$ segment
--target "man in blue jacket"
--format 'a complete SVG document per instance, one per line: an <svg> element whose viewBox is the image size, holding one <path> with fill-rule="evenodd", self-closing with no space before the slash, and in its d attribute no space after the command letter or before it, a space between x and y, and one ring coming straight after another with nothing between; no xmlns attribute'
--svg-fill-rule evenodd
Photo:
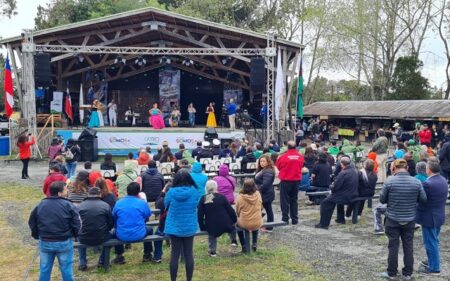
<svg viewBox="0 0 450 281"><path fill-rule="evenodd" d="M146 201L139 198L138 195L140 191L139 183L133 182L127 186L127 196L117 202L113 210L113 216L115 224L115 236L120 240L126 242L133 242L141 240L148 235L153 233L151 226L146 226L146 222L151 215L151 211ZM152 260L153 247L151 242L144 243L144 249L143 262L148 262ZM126 262L122 254L117 254L117 255L113 262L117 264L122 264Z"/></svg>
<svg viewBox="0 0 450 281"><path fill-rule="evenodd" d="M231 130L235 130L235 125L236 113L237 109L236 104L235 104L233 99L230 99L229 103L227 107L227 111Z"/></svg>
<svg viewBox="0 0 450 281"><path fill-rule="evenodd" d="M65 198L67 195L67 188L64 182L57 181L50 184L50 196L42 200L37 207L35 207L30 216L28 223L32 233L32 237L39 240L40 265L39 280L51 280L51 274L55 257L58 258L62 279L64 281L73 281L73 246L72 237L76 237L80 228L80 221L78 212L75 206Z"/></svg>
<svg viewBox="0 0 450 281"><path fill-rule="evenodd" d="M447 181L444 177L440 175L440 166L437 159L429 159L427 163L427 173L429 176L427 180L423 183L424 190L427 195L427 203L419 203L417 210L416 221L418 224L422 225L422 234L424 246L426 251L428 260L422 262L423 268L419 269L419 272L427 274L440 274L439 238L440 230L445 221L445 208L448 191L448 186Z"/></svg>

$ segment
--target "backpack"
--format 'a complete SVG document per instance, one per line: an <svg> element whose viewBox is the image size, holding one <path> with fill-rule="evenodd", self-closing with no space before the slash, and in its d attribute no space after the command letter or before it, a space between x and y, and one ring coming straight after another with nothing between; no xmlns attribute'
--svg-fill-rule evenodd
<svg viewBox="0 0 450 281"><path fill-rule="evenodd" d="M65 152L62 154L65 156L66 160L73 160L74 156L74 155L71 150L71 148L69 149Z"/></svg>

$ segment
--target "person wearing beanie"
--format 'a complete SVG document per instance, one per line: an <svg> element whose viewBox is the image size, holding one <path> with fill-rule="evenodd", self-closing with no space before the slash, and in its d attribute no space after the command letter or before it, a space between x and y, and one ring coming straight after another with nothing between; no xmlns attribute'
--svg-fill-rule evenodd
<svg viewBox="0 0 450 281"><path fill-rule="evenodd" d="M234 226L237 221L237 217L235 212L228 201L225 196L217 192L218 187L216 181L210 180L206 182L205 189L206 193L207 194L201 197L198 207L198 221L200 230L208 232L208 254L212 257L216 257L217 243L217 238L226 233L234 233L234 238L236 230ZM232 242L237 245L236 241Z"/></svg>

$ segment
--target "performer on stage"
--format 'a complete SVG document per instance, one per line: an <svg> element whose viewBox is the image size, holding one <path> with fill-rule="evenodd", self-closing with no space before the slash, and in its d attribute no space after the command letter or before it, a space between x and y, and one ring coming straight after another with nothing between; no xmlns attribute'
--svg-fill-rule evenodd
<svg viewBox="0 0 450 281"><path fill-rule="evenodd" d="M188 106L188 110L187 108L189 115L189 123L191 127L195 127L195 117L196 111L195 106L194 108L192 101Z"/></svg>
<svg viewBox="0 0 450 281"><path fill-rule="evenodd" d="M99 120L99 125L100 127L104 127L104 123L103 112L105 108L105 107L99 100L95 100L94 103L96 104L97 112Z"/></svg>
<svg viewBox="0 0 450 281"><path fill-rule="evenodd" d="M117 106L113 98L110 103L108 105L109 124L111 126L117 126Z"/></svg>
<svg viewBox="0 0 450 281"><path fill-rule="evenodd" d="M170 116L170 119L171 127L178 127L178 125L181 115L181 113L177 106L174 106Z"/></svg>
<svg viewBox="0 0 450 281"><path fill-rule="evenodd" d="M159 104L155 103L153 104L153 108L149 110L150 117L149 118L149 122L154 129L161 129L165 127L164 121L162 117L162 112L158 109L158 105Z"/></svg>
<svg viewBox="0 0 450 281"><path fill-rule="evenodd" d="M88 125L89 128L100 127L103 122L100 122L101 119L103 119L101 113L100 109L99 111L99 106L102 106L100 102L98 100L94 100L93 103L91 111L90 119Z"/></svg>
<svg viewBox="0 0 450 281"><path fill-rule="evenodd" d="M215 118L214 102L210 102L209 106L207 107L206 112L208 115L207 120L206 127L211 127L215 128L217 127L216 116Z"/></svg>
<svg viewBox="0 0 450 281"><path fill-rule="evenodd" d="M135 126L136 122L136 117L135 119L134 113L131 107L132 106L129 106L127 111L125 113L125 120L127 121L131 119L132 121L132 126Z"/></svg>

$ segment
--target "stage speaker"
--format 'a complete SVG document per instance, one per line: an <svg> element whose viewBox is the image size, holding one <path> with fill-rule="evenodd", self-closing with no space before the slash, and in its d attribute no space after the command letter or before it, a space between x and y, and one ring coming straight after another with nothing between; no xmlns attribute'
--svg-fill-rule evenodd
<svg viewBox="0 0 450 281"><path fill-rule="evenodd" d="M96 138L97 131L95 129L89 128L85 128L87 129L84 129L78 138L78 140L91 140L95 138Z"/></svg>
<svg viewBox="0 0 450 281"><path fill-rule="evenodd" d="M147 120L138 120L140 119L136 120L136 127L148 127L150 126Z"/></svg>
<svg viewBox="0 0 450 281"><path fill-rule="evenodd" d="M38 87L48 87L52 85L51 61L51 57L49 53L38 53L34 55L34 64L35 72L34 76L35 80L35 86Z"/></svg>
<svg viewBox="0 0 450 281"><path fill-rule="evenodd" d="M178 123L178 127L190 127L189 121L187 120L180 120Z"/></svg>
<svg viewBox="0 0 450 281"><path fill-rule="evenodd" d="M250 68L250 87L252 91L257 92L264 92L266 87L266 74L265 63L265 59L261 57L256 57L251 59Z"/></svg>
<svg viewBox="0 0 450 281"><path fill-rule="evenodd" d="M89 140L78 140L78 146L80 147L81 155L81 161L89 161L94 162L98 160L98 141L97 137Z"/></svg>
<svg viewBox="0 0 450 281"><path fill-rule="evenodd" d="M120 127L132 127L132 120L118 120L117 122L117 126Z"/></svg>
<svg viewBox="0 0 450 281"><path fill-rule="evenodd" d="M218 134L215 128L211 127L208 127L205 131L204 136L204 140L207 141L211 142L214 139L218 139Z"/></svg>

